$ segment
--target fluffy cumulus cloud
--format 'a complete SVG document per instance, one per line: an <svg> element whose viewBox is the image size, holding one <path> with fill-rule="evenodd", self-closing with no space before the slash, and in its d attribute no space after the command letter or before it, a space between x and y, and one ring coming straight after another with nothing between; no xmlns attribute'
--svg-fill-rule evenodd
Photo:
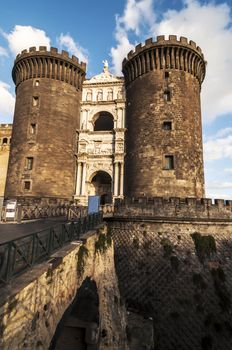
<svg viewBox="0 0 232 350"><path fill-rule="evenodd" d="M133 43L127 41L131 30L140 42L144 35L143 29L145 26L150 28L148 35L152 36L174 34L178 36L185 36L197 42L204 52L206 61L208 62L206 78L203 84L202 95L202 111L204 121L209 122L213 120L218 116L232 112L232 91L231 87L232 75L232 32L230 6L226 3L217 5L214 1L201 3L197 0L185 0L181 10L166 10L160 20L156 19L156 1L151 1L127 0L123 16L116 18L116 34L117 46L111 49L111 53L115 71L119 73L121 62L131 48ZM145 7L148 14L144 15Z"/></svg>
<svg viewBox="0 0 232 350"><path fill-rule="evenodd" d="M30 26L26 26L16 25L13 30L9 33L5 33L3 31L2 34L8 42L9 48L10 50L15 56L23 50L33 46L39 47L40 46L46 46L50 49L50 39L43 30Z"/></svg>
<svg viewBox="0 0 232 350"><path fill-rule="evenodd" d="M207 183L206 190L206 197L211 198L216 198L221 199L219 198L227 199L231 199L232 187L232 182L230 181L210 181Z"/></svg>
<svg viewBox="0 0 232 350"><path fill-rule="evenodd" d="M15 100L14 96L9 92L10 87L9 85L1 81L0 82L0 117L1 123L5 123L5 117L7 121L10 118L8 117L13 115Z"/></svg>
<svg viewBox="0 0 232 350"><path fill-rule="evenodd" d="M123 15L121 16L116 15L116 21L115 38L117 42L116 47L111 47L111 54L114 71L117 74L121 74L122 61L130 50L134 49L134 44L130 43L129 38L129 33L134 32L137 36L142 35L143 31L147 31L147 27L152 27L154 23L155 17L152 7L153 0L127 0Z"/></svg>
<svg viewBox="0 0 232 350"><path fill-rule="evenodd" d="M84 62L87 63L88 63L88 54L87 50L82 47L77 43L74 40L69 34L65 34L64 36L63 32L59 37L58 39L58 43L62 49L66 49L67 50L72 54L78 57L79 60Z"/></svg>
<svg viewBox="0 0 232 350"><path fill-rule="evenodd" d="M213 161L225 158L229 158L232 159L232 128L228 127L220 130L214 135L208 137L204 143L204 157L207 161Z"/></svg>

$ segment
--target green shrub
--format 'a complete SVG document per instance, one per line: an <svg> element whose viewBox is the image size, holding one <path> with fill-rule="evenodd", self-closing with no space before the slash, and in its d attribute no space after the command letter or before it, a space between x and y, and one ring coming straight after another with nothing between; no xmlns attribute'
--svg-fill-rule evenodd
<svg viewBox="0 0 232 350"><path fill-rule="evenodd" d="M104 254L108 247L110 247L112 243L112 239L110 233L106 234L102 233L100 233L98 237L98 239L95 243L95 254L98 253Z"/></svg>
<svg viewBox="0 0 232 350"><path fill-rule="evenodd" d="M210 258L212 254L216 253L216 245L214 237L210 235L206 236L202 236L198 233L196 232L192 234L191 235L195 245L196 253L201 263L203 263L204 262L206 258Z"/></svg>
<svg viewBox="0 0 232 350"><path fill-rule="evenodd" d="M79 277L81 277L82 276L84 271L85 261L88 256L88 250L86 246L85 245L81 245L77 254L77 259L78 257L77 264L77 272Z"/></svg>

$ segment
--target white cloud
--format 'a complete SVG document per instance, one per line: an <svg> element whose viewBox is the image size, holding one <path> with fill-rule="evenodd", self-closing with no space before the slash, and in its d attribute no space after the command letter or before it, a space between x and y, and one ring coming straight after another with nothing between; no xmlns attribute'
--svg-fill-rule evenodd
<svg viewBox="0 0 232 350"><path fill-rule="evenodd" d="M7 123L11 122L14 110L15 100L14 96L9 92L10 87L9 85L2 81L0 81L0 122L3 123Z"/></svg>
<svg viewBox="0 0 232 350"><path fill-rule="evenodd" d="M226 168L225 167L224 172L231 174L232 174L232 168Z"/></svg>
<svg viewBox="0 0 232 350"><path fill-rule="evenodd" d="M120 34L120 38L116 47L117 48L111 48L111 54L113 66L113 69L116 74L121 75L122 63L122 61L128 52L134 49L134 45L130 44L128 37L122 32L123 33L118 34L118 38Z"/></svg>
<svg viewBox="0 0 232 350"><path fill-rule="evenodd" d="M208 183L208 188L213 189L232 189L232 182L226 181L222 182L216 181L212 181Z"/></svg>
<svg viewBox="0 0 232 350"><path fill-rule="evenodd" d="M155 17L157 2L151 1L127 0L124 12L121 17L116 17L116 36L117 43L116 47L111 49L111 53L114 67L116 72L119 73L119 68L123 59L131 49L132 45L128 40L128 36L131 31L136 36L139 42L143 41L144 34L150 36L175 34L178 36L185 36L189 39L194 40L202 49L208 62L205 82L203 83L202 94L202 115L204 121L209 122L213 120L220 115L232 113L232 91L231 87L232 75L232 33L230 9L229 4L217 4L214 2L205 2L202 4L197 0L183 0L183 6L181 10L168 10L163 13L162 19L158 21ZM144 29L150 27L150 33L144 33Z"/></svg>
<svg viewBox="0 0 232 350"><path fill-rule="evenodd" d="M46 46L50 49L50 39L43 30L35 28L31 26L26 26L16 25L13 30L9 33L6 33L2 32L3 36L7 39L9 47L11 51L15 56L23 50L33 46L39 47L40 46Z"/></svg>
<svg viewBox="0 0 232 350"><path fill-rule="evenodd" d="M232 133L224 137L225 138L221 137L214 136L216 137L211 137L209 140L204 143L204 157L205 161L211 161L220 159L224 158L228 158L232 159Z"/></svg>
<svg viewBox="0 0 232 350"><path fill-rule="evenodd" d="M82 62L88 63L88 53L86 49L82 47L77 43L74 40L69 34L65 34L65 36L63 33L59 36L58 41L58 42L61 47L61 48L65 48L72 54L78 57L79 61L84 61Z"/></svg>
<svg viewBox="0 0 232 350"><path fill-rule="evenodd" d="M163 20L155 25L155 29L154 33L167 35L171 33L180 36L186 36L190 39L194 40L202 49L208 62L205 82L203 83L202 96L202 113L204 121L210 121L223 114L232 112L232 92L231 88L232 72L231 68L232 64L232 33L230 12L230 8L226 3L222 4L216 4L212 2L204 4L200 4L198 0L186 0L184 8L180 11L167 11L164 15Z"/></svg>
<svg viewBox="0 0 232 350"><path fill-rule="evenodd" d="M206 197L208 198L227 199L231 199L232 197L232 182L228 181L208 181L210 182L206 183Z"/></svg>
<svg viewBox="0 0 232 350"><path fill-rule="evenodd" d="M8 54L8 53L6 49L0 46L0 56L6 56L7 58Z"/></svg>
<svg viewBox="0 0 232 350"><path fill-rule="evenodd" d="M144 29L146 30L147 26L152 27L155 20L155 16L152 8L153 4L153 0L127 0L123 15L121 16L116 15L116 22L115 37L117 44L115 48L113 46L111 49L111 54L113 66L113 69L116 74L121 74L122 61L130 50L134 49L134 44L130 43L128 35L130 31L134 32L137 36L141 34Z"/></svg>

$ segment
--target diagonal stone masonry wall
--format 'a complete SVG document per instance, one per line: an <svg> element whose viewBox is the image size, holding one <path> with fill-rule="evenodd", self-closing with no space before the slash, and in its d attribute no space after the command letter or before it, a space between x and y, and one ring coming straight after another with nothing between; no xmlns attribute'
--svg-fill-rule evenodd
<svg viewBox="0 0 232 350"><path fill-rule="evenodd" d="M115 252L116 268L119 280L120 289L124 296L128 307L154 319L155 349L164 350L232 350L232 319L231 315L232 289L232 223L228 221L220 222L205 221L203 222L195 220L191 221L184 220L180 223L166 219L130 218L123 217L108 218L109 224L115 243ZM196 251L194 242L191 236L195 231L204 236L209 236L201 247ZM214 241L216 245L216 253L214 249Z"/></svg>
<svg viewBox="0 0 232 350"><path fill-rule="evenodd" d="M126 350L125 329L126 325L124 308L119 294L117 278L114 267L114 254L112 244L107 246L107 249L102 249L102 245L95 246L99 239L99 232L93 231L85 235L84 246L87 254L82 255L82 260L77 260L81 257L79 253L83 246L83 242L73 242L73 244L68 245L53 256L53 259L46 263L37 266L21 276L17 278L10 284L0 290L0 350L31 349L42 349L47 350L54 334L57 326L65 311L71 303L75 296L78 289L86 278L89 277L96 282L99 299L99 305L100 323L99 327L100 345L99 349ZM100 229L100 235L106 233L106 227ZM105 337L101 337L103 328Z"/></svg>

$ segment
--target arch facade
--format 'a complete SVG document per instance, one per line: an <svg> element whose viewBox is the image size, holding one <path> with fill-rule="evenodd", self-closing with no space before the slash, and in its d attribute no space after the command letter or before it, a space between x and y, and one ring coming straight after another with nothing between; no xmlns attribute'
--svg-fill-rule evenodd
<svg viewBox="0 0 232 350"><path fill-rule="evenodd" d="M76 190L74 198L80 204L86 205L88 200L88 196L94 193L93 183L91 183L93 174L100 172L106 172L111 178L111 198L113 202L115 198L123 198L123 184L124 154L125 114L124 83L123 79L115 77L110 72L106 71L83 83L83 98L81 108L80 129L77 134L77 142L78 152L77 157L76 186ZM99 92L101 95L99 99Z"/></svg>

